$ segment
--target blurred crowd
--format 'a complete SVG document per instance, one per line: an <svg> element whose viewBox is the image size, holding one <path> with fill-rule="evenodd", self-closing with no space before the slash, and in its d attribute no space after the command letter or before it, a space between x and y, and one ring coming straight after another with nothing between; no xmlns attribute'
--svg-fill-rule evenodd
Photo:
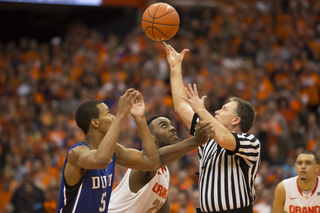
<svg viewBox="0 0 320 213"><path fill-rule="evenodd" d="M116 113L118 98L130 87L140 90L146 103L146 119L156 114L172 119L181 140L189 137L189 132L173 109L171 94L169 69L165 53L160 42L154 42L145 35L138 20L137 26L122 39L117 35L111 33L106 35L79 22L70 26L64 37L53 37L49 42L39 43L36 38L23 37L17 42L0 43L0 213L21 212L55 212L63 163L67 150L73 145L83 139L83 132L76 126L74 115L79 104L87 100L98 99L103 101L108 105L112 112ZM197 83L200 95L208 95L205 103L208 110L214 114L230 96L236 96L251 102L257 111L255 126L249 131L259 138L262 146L261 164L256 184L256 202L253 209L257 213L266 213L271 212L275 185L282 180L296 175L294 168L295 158L300 151L306 149L314 151L320 156L320 0L221 0L216 2L216 7L201 8L202 12L196 15L191 7L179 7L181 24L177 35L168 41L178 52L186 48L190 50L185 57L183 65L184 83ZM194 150L169 166L171 177L169 196L173 213L193 213L198 205L197 177L198 163L197 151ZM127 147L141 149L141 141L133 119L129 116L123 128L119 142ZM117 166L115 176L115 187L119 182L127 169Z"/></svg>

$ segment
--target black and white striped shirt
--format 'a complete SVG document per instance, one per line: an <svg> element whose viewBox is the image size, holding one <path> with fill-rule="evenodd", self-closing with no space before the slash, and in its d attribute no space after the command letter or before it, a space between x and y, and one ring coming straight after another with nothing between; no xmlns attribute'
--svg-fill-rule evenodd
<svg viewBox="0 0 320 213"><path fill-rule="evenodd" d="M255 191L254 184L260 161L260 142L254 135L246 133L241 134L235 133L231 133L235 136L237 144L234 151L230 151L223 148L216 142L212 138L205 144L198 147L199 164L199 188L200 210L203 212L216 212L244 208L252 205L255 198ZM199 122L199 118L197 114L194 114L190 132L194 136L195 129L195 125Z"/></svg>

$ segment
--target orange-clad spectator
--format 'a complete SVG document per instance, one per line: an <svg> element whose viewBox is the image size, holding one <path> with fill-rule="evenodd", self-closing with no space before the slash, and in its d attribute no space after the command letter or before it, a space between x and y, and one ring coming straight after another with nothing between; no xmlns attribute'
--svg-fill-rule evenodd
<svg viewBox="0 0 320 213"><path fill-rule="evenodd" d="M181 191L178 193L178 197L179 207L177 211L177 213L184 212L190 213L189 212L193 213L195 210L190 202L190 201L187 191Z"/></svg>
<svg viewBox="0 0 320 213"><path fill-rule="evenodd" d="M317 118L315 113L312 113L308 114L306 126L305 136L306 135L308 141L313 139L315 138L315 134L318 130L320 128L318 123L317 122Z"/></svg>
<svg viewBox="0 0 320 213"><path fill-rule="evenodd" d="M261 197L256 203L253 207L253 212L256 213L271 213L272 210L272 206L273 198L271 189L267 188L263 188L261 193Z"/></svg>
<svg viewBox="0 0 320 213"><path fill-rule="evenodd" d="M14 207L16 213L17 212L43 212L43 203L45 199L45 196L43 191L34 185L32 177L32 175L28 173L24 177L21 186L15 190L11 202Z"/></svg>
<svg viewBox="0 0 320 213"><path fill-rule="evenodd" d="M293 111L290 106L289 101L286 97L280 97L278 100L278 112L280 112L283 116L287 122L288 123L290 123L296 116L296 115Z"/></svg>
<svg viewBox="0 0 320 213"><path fill-rule="evenodd" d="M189 201L187 208L187 213L194 213L196 208L199 208L200 204L199 206L199 192L197 188L189 190L188 189Z"/></svg>
<svg viewBox="0 0 320 213"><path fill-rule="evenodd" d="M305 20L302 17L300 18L296 21L296 29L297 35L303 37L307 35L308 31L306 24L307 24Z"/></svg>
<svg viewBox="0 0 320 213"><path fill-rule="evenodd" d="M13 174L8 174L10 173L2 175L4 176L0 181L0 211L3 212L4 212L5 206L10 203L12 197L14 192L18 186L18 184L13 178Z"/></svg>
<svg viewBox="0 0 320 213"><path fill-rule="evenodd" d="M32 174L35 185L39 188L43 190L47 188L47 187L50 182L50 175L46 169L45 169L41 160L40 159L36 159L32 161Z"/></svg>
<svg viewBox="0 0 320 213"><path fill-rule="evenodd" d="M44 77L48 79L59 79L62 73L62 63L61 59L55 58L52 63L48 64L45 68L44 73Z"/></svg>
<svg viewBox="0 0 320 213"><path fill-rule="evenodd" d="M48 136L49 135L45 135L43 136L38 136L38 138L35 137L35 141L33 147L34 155L35 153L36 157L42 158L42 157L45 153L49 152L50 149L53 150L57 148L57 146L54 141L51 140ZM46 133L47 133L48 130L45 128L43 128L43 132Z"/></svg>
<svg viewBox="0 0 320 213"><path fill-rule="evenodd" d="M284 116L277 111L277 104L275 100L271 99L267 101L267 106L260 123L260 128L264 130L267 134L267 140L266 138L267 148L268 148L272 145L278 145L280 137L287 133L288 132L288 128L286 120L285 120Z"/></svg>
<svg viewBox="0 0 320 213"><path fill-rule="evenodd" d="M278 15L278 21L277 32L277 36L280 41L284 41L286 39L291 35L293 31L292 26L292 19L290 15L286 14L282 14Z"/></svg>
<svg viewBox="0 0 320 213"><path fill-rule="evenodd" d="M49 132L49 136L50 140L55 142L57 147L58 145L59 147L63 145L63 140L64 140L66 136L66 132L65 131L62 127L62 125L56 124L54 129L51 129Z"/></svg>
<svg viewBox="0 0 320 213"><path fill-rule="evenodd" d="M81 67L81 65L78 61L74 60L69 74L68 77L69 81L75 81L79 80L83 73L83 67Z"/></svg>
<svg viewBox="0 0 320 213"><path fill-rule="evenodd" d="M291 76L292 74L290 69L289 64L285 63L283 63L281 69L281 71L275 73L273 78L275 85L275 87L280 88L287 88L285 89L290 90L292 89Z"/></svg>
<svg viewBox="0 0 320 213"><path fill-rule="evenodd" d="M292 111L294 117L296 117L298 112L300 111L304 111L305 108L303 106L300 100L294 97L294 98L291 99L290 103L290 107Z"/></svg>
<svg viewBox="0 0 320 213"><path fill-rule="evenodd" d="M59 190L59 185L57 182L53 181L52 183L51 181L45 192L46 199L43 204L44 212L45 213L56 213L57 209L58 202Z"/></svg>
<svg viewBox="0 0 320 213"><path fill-rule="evenodd" d="M310 139L307 143L306 149L312 151L320 150L320 129L316 129L318 130L315 130L314 137Z"/></svg>
<svg viewBox="0 0 320 213"><path fill-rule="evenodd" d="M38 49L38 44L37 40L33 39L29 41L29 49L25 52L22 54L22 59L25 61L31 60L34 61L38 59L39 57L39 55L37 51Z"/></svg>
<svg viewBox="0 0 320 213"><path fill-rule="evenodd" d="M182 191L186 191L194 185L193 181L189 175L188 170L184 169L180 169L177 175L178 175L179 185L179 189Z"/></svg>
<svg viewBox="0 0 320 213"><path fill-rule="evenodd" d="M171 212L173 213L177 213L180 207L179 199L178 198L179 192L180 192L178 187L176 185L170 184L170 188L168 197L170 202Z"/></svg>
<svg viewBox="0 0 320 213"><path fill-rule="evenodd" d="M58 149L55 153L55 162L58 168L58 169L62 169L63 167L65 157L67 153L67 149L65 148L62 148Z"/></svg>
<svg viewBox="0 0 320 213"><path fill-rule="evenodd" d="M273 85L269 78L266 75L264 70L262 69L259 69L255 70L255 85L258 89L257 90L256 97L254 97L260 101L264 101L271 96L271 95L273 91Z"/></svg>
<svg viewBox="0 0 320 213"><path fill-rule="evenodd" d="M308 98L307 105L313 107L315 107L319 105L320 103L320 98L319 94L320 86L320 79L319 75L316 71L316 65L314 64L309 63L304 67L304 71L303 72L300 76L300 81L302 88L302 94L306 95Z"/></svg>
<svg viewBox="0 0 320 213"><path fill-rule="evenodd" d="M39 70L40 66L39 68L40 64L38 63L40 63L38 59L37 61L33 62L33 61L28 62L32 64L30 68L30 75L32 79L37 81L38 80L39 80L42 74L41 73L40 68Z"/></svg>
<svg viewBox="0 0 320 213"><path fill-rule="evenodd" d="M58 171L55 167L49 166L44 166L42 161L39 159L34 159L32 163L32 173L35 185L39 188L43 190L45 190L48 186L50 182L57 179Z"/></svg>

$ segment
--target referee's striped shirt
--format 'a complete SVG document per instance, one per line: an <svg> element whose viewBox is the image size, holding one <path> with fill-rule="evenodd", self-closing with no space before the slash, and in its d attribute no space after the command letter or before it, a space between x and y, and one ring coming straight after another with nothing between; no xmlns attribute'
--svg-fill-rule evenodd
<svg viewBox="0 0 320 213"><path fill-rule="evenodd" d="M200 163L199 168L199 188L200 210L203 212L216 212L244 208L252 205L255 198L255 191L254 184L260 161L260 142L254 135L246 133L241 134L235 133L231 133L235 136L237 144L234 151L230 151L223 148L216 142L212 138L205 144L198 147L198 154ZM200 120L197 114L195 114L191 126L190 132L193 136L195 131L195 126Z"/></svg>

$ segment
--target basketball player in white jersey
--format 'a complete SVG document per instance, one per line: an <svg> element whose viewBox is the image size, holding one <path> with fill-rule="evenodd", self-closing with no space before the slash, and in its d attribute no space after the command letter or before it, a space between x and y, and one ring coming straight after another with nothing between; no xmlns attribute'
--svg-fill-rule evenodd
<svg viewBox="0 0 320 213"><path fill-rule="evenodd" d="M320 212L320 178L316 174L320 168L318 158L314 152L310 151L302 151L298 156L296 160L295 167L296 173L299 175L282 181L278 184L275 190L275 197L273 207L273 213L316 213Z"/></svg>
<svg viewBox="0 0 320 213"><path fill-rule="evenodd" d="M195 136L178 143L177 144L178 138L176 130L169 119L165 117L156 116L149 119L147 122L160 156L162 163L162 168L156 171L145 171L128 169L125 175L117 187L112 191L108 212L109 213L170 213L171 211L168 199L168 195L170 176L168 168L166 166L199 146L207 142L212 133L212 125L207 122L202 122L197 126Z"/></svg>

